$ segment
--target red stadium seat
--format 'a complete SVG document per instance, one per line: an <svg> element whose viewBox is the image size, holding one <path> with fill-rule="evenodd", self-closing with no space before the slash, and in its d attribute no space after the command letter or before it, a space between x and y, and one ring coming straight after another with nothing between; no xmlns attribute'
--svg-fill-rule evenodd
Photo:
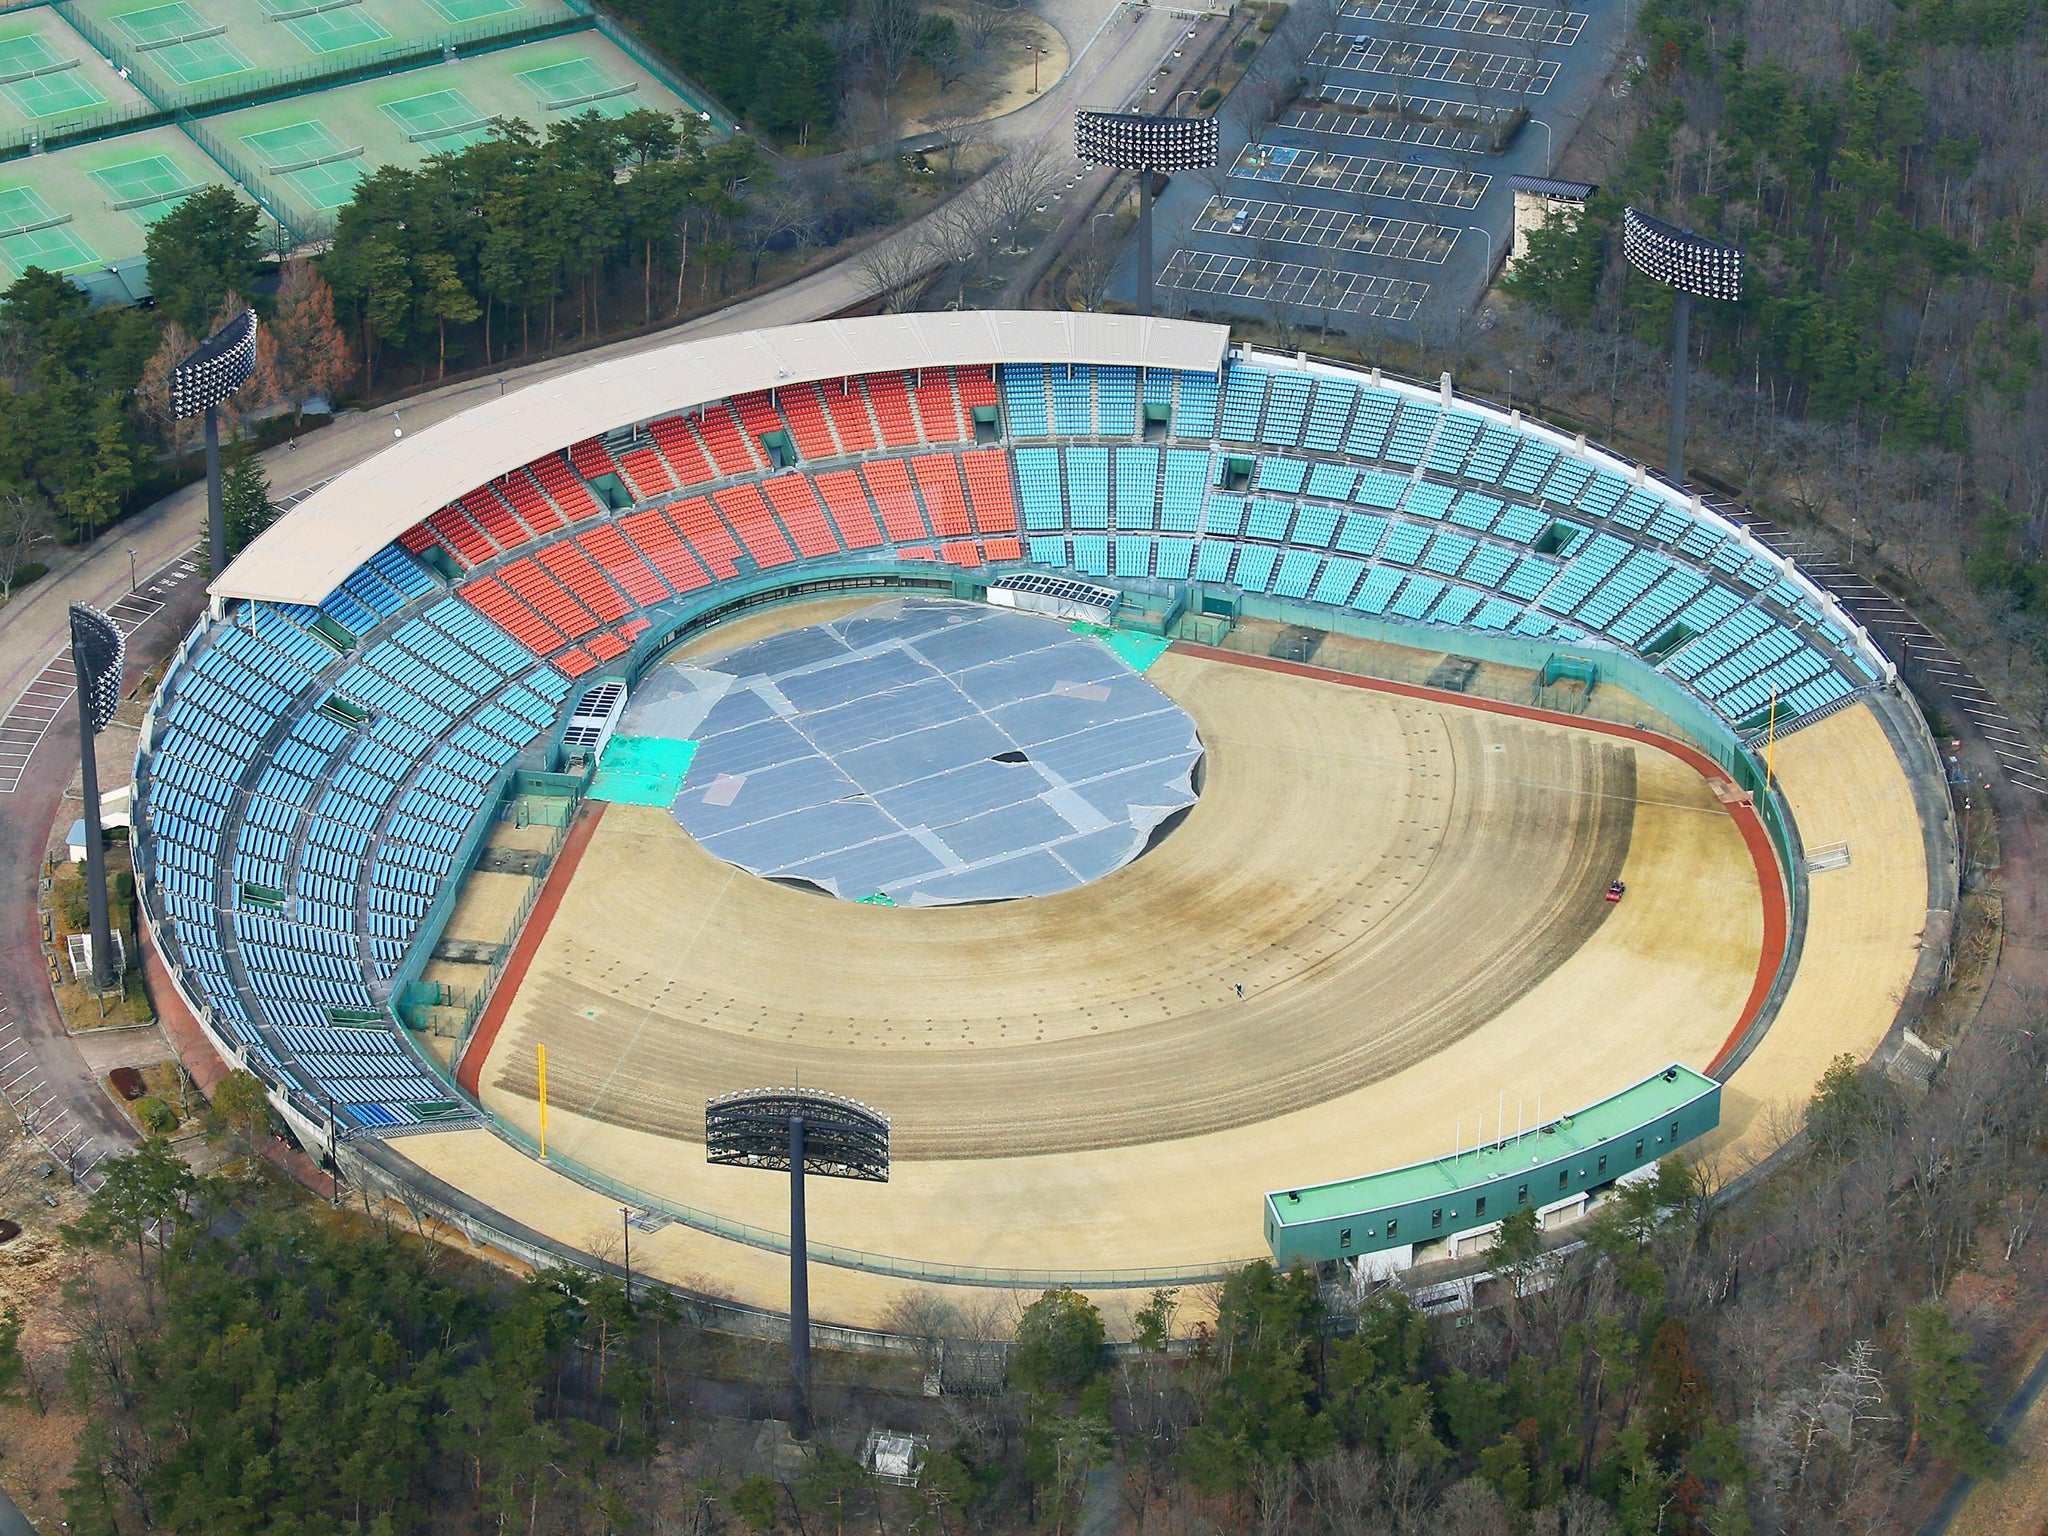
<svg viewBox="0 0 2048 1536"><path fill-rule="evenodd" d="M990 448L970 451L960 456L977 528L983 532L1014 532L1018 527L1009 456L1000 449Z"/></svg>
<svg viewBox="0 0 2048 1536"><path fill-rule="evenodd" d="M958 538L970 534L973 530L961 481L957 454L922 455L908 462L935 531L943 538Z"/></svg>
<svg viewBox="0 0 2048 1536"><path fill-rule="evenodd" d="M818 387L841 447L846 454L873 451L878 445L878 437L866 398L856 379L840 379L825 382Z"/></svg>
<svg viewBox="0 0 2048 1536"><path fill-rule="evenodd" d="M565 520L560 512L541 490L525 469L516 470L494 482L493 486L513 508L525 524L537 534L544 534L564 526Z"/></svg>
<svg viewBox="0 0 2048 1536"><path fill-rule="evenodd" d="M592 528L579 539L578 543L612 581L638 605L643 607L668 599L672 590L640 555L636 553L615 526L605 525Z"/></svg>
<svg viewBox="0 0 2048 1536"><path fill-rule="evenodd" d="M792 438L800 455L807 459L839 457L842 452L834 436L816 385L806 383L777 390L775 398L788 422Z"/></svg>
<svg viewBox="0 0 2048 1536"><path fill-rule="evenodd" d="M809 477L800 473L788 473L763 482L762 489L800 553L807 558L840 552L840 546L818 501L816 492Z"/></svg>
<svg viewBox="0 0 2048 1536"><path fill-rule="evenodd" d="M819 473L816 477L816 485L846 547L850 549L873 548L883 543L884 539L860 476L851 469Z"/></svg>
<svg viewBox="0 0 2048 1536"><path fill-rule="evenodd" d="M959 441L972 435L962 428L953 388L951 369L932 368L921 370L915 392L916 406L926 439L934 443Z"/></svg>
<svg viewBox="0 0 2048 1536"><path fill-rule="evenodd" d="M714 492L713 499L758 565L763 568L789 563L794 557L757 485L748 484Z"/></svg>
<svg viewBox="0 0 2048 1536"><path fill-rule="evenodd" d="M887 459L861 466L861 475L882 517L883 524L891 542L925 539L931 535L911 487L909 473L901 460Z"/></svg>
<svg viewBox="0 0 2048 1536"><path fill-rule="evenodd" d="M678 486L683 487L706 483L718 477L701 445L681 416L660 419L650 424L650 431Z"/></svg>
<svg viewBox="0 0 2048 1536"><path fill-rule="evenodd" d="M608 623L623 617L631 611L632 605L603 575L574 541L564 540L541 551L537 559L560 583L601 621Z"/></svg>
<svg viewBox="0 0 2048 1536"><path fill-rule="evenodd" d="M728 579L737 573L736 560L739 550L725 524L707 498L700 496L667 505L664 509L694 551L717 579Z"/></svg>
<svg viewBox="0 0 2048 1536"><path fill-rule="evenodd" d="M911 408L904 375L892 372L862 376L858 382L865 387L885 447L917 446L922 440Z"/></svg>
<svg viewBox="0 0 2048 1536"><path fill-rule="evenodd" d="M680 594L709 584L711 580L662 511L651 509L620 518L617 527L676 593Z"/></svg>
<svg viewBox="0 0 2048 1536"><path fill-rule="evenodd" d="M571 640L579 639L600 626L598 619L580 604L533 559L529 558L506 567L500 574L505 586L541 615L547 622Z"/></svg>

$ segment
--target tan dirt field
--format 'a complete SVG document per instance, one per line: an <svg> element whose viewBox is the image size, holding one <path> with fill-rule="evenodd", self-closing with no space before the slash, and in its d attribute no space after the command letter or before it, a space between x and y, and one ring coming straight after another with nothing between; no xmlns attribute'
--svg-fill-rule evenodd
<svg viewBox="0 0 2048 1536"><path fill-rule="evenodd" d="M1203 802L1162 845L1119 872L1064 896L984 907L891 912L796 892L742 875L701 852L661 810L610 807L483 1071L487 1104L530 1135L538 1120L530 1080L534 1044L549 1044L550 1149L673 1204L783 1231L783 1191L774 1179L701 1162L701 1103L708 1092L793 1078L869 1098L894 1115L900 1158L887 1187L813 1181L812 1242L958 1265L1073 1271L1198 1268L1258 1254L1264 1192L1440 1155L1488 1130L1593 1102L1674 1060L1704 1067L1734 1026L1753 979L1762 937L1755 870L1737 828L1694 769L1657 748L1550 725L1169 654L1148 675L1196 717L1211 755ZM475 1132L407 1138L400 1151L515 1218L581 1247L616 1232L617 1206ZM677 1226L634 1241L635 1266L772 1307L784 1297L786 1259ZM876 1322L902 1282L814 1263L819 1316ZM742 621L779 629L824 616L819 605ZM1630 885L1621 905L1598 900L1612 869ZM737 624L716 632L718 649L747 638ZM1780 770L1808 773L1785 744Z"/></svg>
<svg viewBox="0 0 2048 1536"><path fill-rule="evenodd" d="M1723 1091L1721 1128L1702 1148L1729 1177L1769 1155L1791 1134L1823 1071L1838 1054L1865 1060L1890 1028L1913 975L1926 922L1927 876L1923 837L1909 784L1876 716L1862 706L1842 711L1777 743L1774 768L1807 851L1847 842L1850 864L1809 875L1807 934L1795 977L1766 1036Z"/></svg>

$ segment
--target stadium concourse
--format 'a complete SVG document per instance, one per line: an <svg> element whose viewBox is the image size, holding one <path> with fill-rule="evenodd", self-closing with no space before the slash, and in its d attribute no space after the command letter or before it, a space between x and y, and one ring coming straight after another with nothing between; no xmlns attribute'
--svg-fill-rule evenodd
<svg viewBox="0 0 2048 1536"><path fill-rule="evenodd" d="M1263 1194L1412 1162L1541 1126L1679 1062L1725 1082L1715 1149L1733 1165L1767 1152L1832 1055L1875 1047L1916 977L1947 829L1913 797L1931 750L1879 653L1810 580L1699 502L1591 446L1436 387L1230 346L1222 327L1095 315L969 314L823 323L672 346L540 383L412 436L313 494L214 583L212 616L180 648L143 731L135 795L150 936L217 1048L261 1075L304 1140L469 1198L572 1247L614 1231L621 1198L651 1214L635 1265L769 1305L780 1295L777 1231L757 1185L701 1165L702 1100L791 1077L871 1100L896 1118L895 1180L814 1196L815 1295L836 1316L872 1319L905 1274L998 1280L1188 1278L1259 1252ZM1103 593L1113 641L1198 725L1206 770L1196 804L1137 860L1057 895L927 910L835 900L741 872L696 844L664 806L586 801L591 771L642 673L917 594L974 601L1007 572L1078 575ZM495 952L473 955L458 919L486 905L526 920ZM444 1039L411 1027L449 1019L447 964L468 959L484 976ZM549 1160L539 1162L535 1047L549 1047ZM572 811L555 837L523 823L546 801ZM523 902L496 885L512 867L546 875Z"/></svg>

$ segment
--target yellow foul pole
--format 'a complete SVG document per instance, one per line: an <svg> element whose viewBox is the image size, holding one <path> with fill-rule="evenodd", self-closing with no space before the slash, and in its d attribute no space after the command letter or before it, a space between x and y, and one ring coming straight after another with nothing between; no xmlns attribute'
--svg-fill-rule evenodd
<svg viewBox="0 0 2048 1536"><path fill-rule="evenodd" d="M539 1107L539 1147L541 1159L547 1157L547 1086L545 1044L537 1044Z"/></svg>

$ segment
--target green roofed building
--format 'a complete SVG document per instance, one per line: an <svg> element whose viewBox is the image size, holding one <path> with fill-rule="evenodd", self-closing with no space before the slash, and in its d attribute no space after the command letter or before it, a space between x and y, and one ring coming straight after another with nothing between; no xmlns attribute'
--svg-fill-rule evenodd
<svg viewBox="0 0 2048 1536"><path fill-rule="evenodd" d="M1450 1257L1491 1231L1504 1216L1522 1206L1533 1206L1548 1219L1577 1214L1594 1195L1718 1126L1721 1084L1678 1064L1583 1110L1455 1155L1335 1182L1267 1194L1264 1232L1276 1263L1372 1259L1369 1267L1383 1271L1407 1267L1420 1259Z"/></svg>

